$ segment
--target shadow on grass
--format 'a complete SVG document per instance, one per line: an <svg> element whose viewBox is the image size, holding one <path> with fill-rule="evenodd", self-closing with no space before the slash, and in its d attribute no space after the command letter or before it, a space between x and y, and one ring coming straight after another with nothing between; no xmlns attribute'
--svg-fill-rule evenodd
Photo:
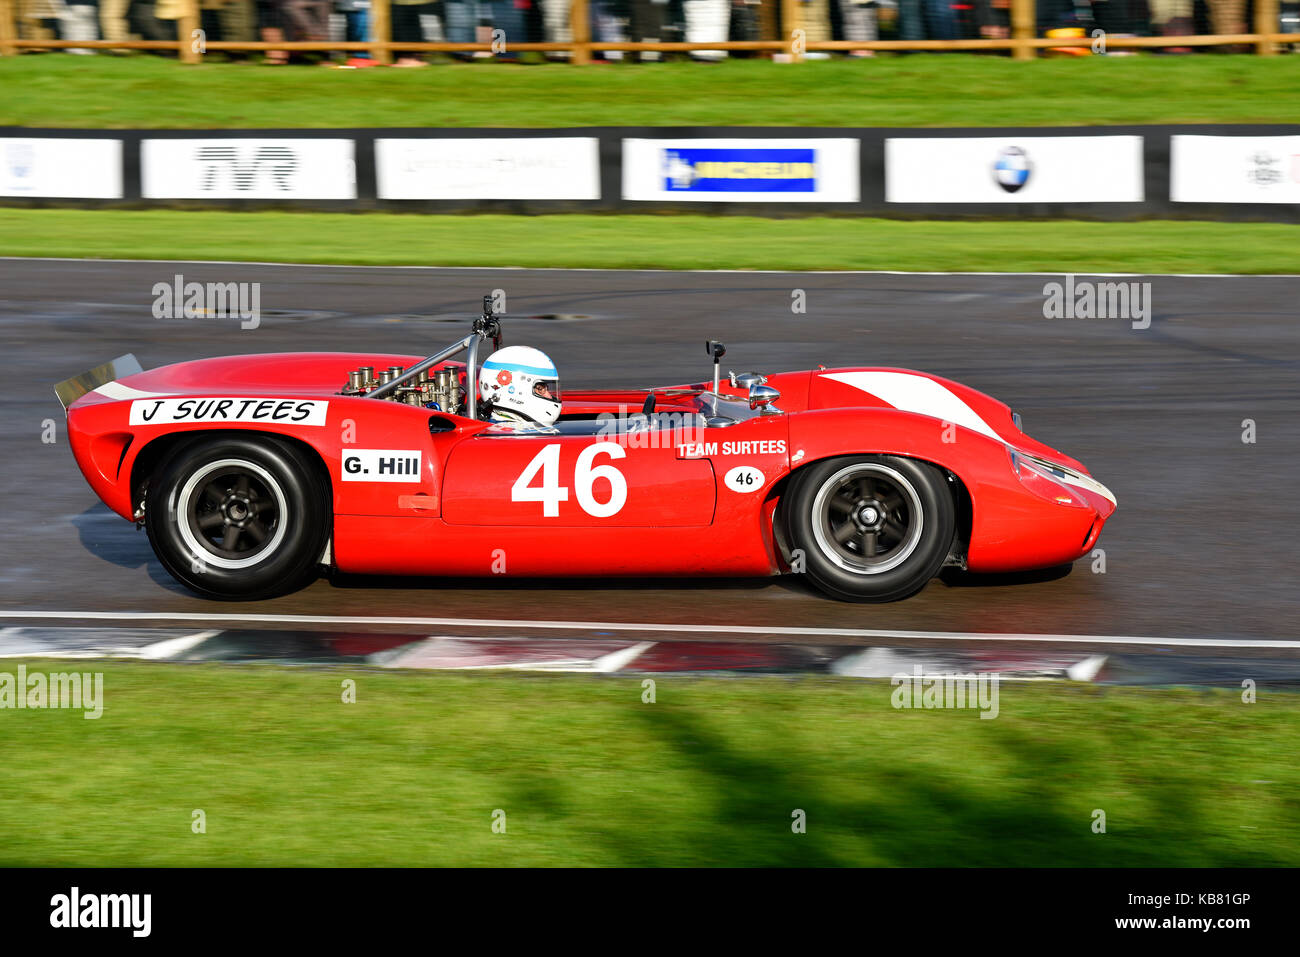
<svg viewBox="0 0 1300 957"><path fill-rule="evenodd" d="M696 783L690 798L695 815L666 820L663 808L637 799L634 781L620 800L619 818L642 818L645 827L619 827L588 820L581 825L605 863L620 866L705 866L1150 867L1165 866L1238 867L1286 864L1284 856L1244 844L1240 836L1224 830L1224 814L1211 808L1222 780L1193 772L1130 785L1129 774L1146 777L1143 767L1124 768L1124 756L1101 747L1113 777L1102 783L1087 773L1097 762L1096 741L1090 764L1067 742L1049 740L1007 725L988 731L999 762L1014 764L995 782L971 763L943 767L900 764L889 753L863 753L860 762L844 768L846 777L871 780L860 800L818 792L817 774L779 747L761 754L734 747L701 710L659 705L641 710L643 729L667 747L679 767L676 777ZM521 783L519 798L532 806L559 809L566 804L548 777L538 776ZM1093 833L1093 810L1107 811L1107 833ZM806 834L792 832L793 810L806 811ZM1300 812L1289 806L1287 828L1300 827ZM909 714L900 720L927 719Z"/></svg>

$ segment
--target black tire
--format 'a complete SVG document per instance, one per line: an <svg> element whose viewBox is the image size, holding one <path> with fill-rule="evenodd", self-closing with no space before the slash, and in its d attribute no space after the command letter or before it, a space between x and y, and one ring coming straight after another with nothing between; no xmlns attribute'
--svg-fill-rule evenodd
<svg viewBox="0 0 1300 957"><path fill-rule="evenodd" d="M783 500L782 511L789 545L800 550L805 574L820 590L837 599L860 602L885 602L903 599L922 589L940 570L952 547L956 524L954 501L944 473L933 465L908 458L880 455L844 457L814 463L796 473Z"/></svg>
<svg viewBox="0 0 1300 957"><path fill-rule="evenodd" d="M314 578L330 532L330 490L315 464L293 444L265 434L245 437L230 434L197 439L176 448L150 480L146 498L145 525L156 556L173 577L202 596L226 600L256 600L292 591Z"/></svg>

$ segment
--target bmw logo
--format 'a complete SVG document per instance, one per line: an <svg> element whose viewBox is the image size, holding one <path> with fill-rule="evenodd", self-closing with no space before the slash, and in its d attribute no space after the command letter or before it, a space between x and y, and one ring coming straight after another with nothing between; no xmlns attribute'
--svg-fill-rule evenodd
<svg viewBox="0 0 1300 957"><path fill-rule="evenodd" d="M994 177L999 186L1008 193L1016 193L1029 181L1032 169L1032 165L1025 151L1021 147L1009 146L1000 153L993 167Z"/></svg>

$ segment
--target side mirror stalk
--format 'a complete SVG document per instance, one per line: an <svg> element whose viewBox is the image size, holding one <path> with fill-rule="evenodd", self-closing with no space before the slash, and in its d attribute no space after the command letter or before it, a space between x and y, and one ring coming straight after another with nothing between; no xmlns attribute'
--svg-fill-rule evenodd
<svg viewBox="0 0 1300 957"><path fill-rule="evenodd" d="M720 390L720 360L726 353L726 347L722 342L715 340L708 340L706 343L706 351L712 356L714 365L713 374L713 394L718 394Z"/></svg>

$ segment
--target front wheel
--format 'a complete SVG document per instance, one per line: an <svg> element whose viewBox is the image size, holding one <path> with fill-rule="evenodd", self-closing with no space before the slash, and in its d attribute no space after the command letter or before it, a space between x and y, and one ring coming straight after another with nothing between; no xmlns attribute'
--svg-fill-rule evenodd
<svg viewBox="0 0 1300 957"><path fill-rule="evenodd" d="M858 456L817 462L796 473L782 506L790 545L800 550L807 576L821 590L842 601L883 602L904 598L918 591L939 572L950 551L956 531L955 506L943 472L928 463L896 456Z"/></svg>
<svg viewBox="0 0 1300 957"><path fill-rule="evenodd" d="M268 436L253 437L223 436L190 441L173 452L149 484L144 520L151 544L161 563L173 577L198 593L212 598L256 600L291 591L312 578L329 536L329 491L306 455L291 444Z"/></svg>

